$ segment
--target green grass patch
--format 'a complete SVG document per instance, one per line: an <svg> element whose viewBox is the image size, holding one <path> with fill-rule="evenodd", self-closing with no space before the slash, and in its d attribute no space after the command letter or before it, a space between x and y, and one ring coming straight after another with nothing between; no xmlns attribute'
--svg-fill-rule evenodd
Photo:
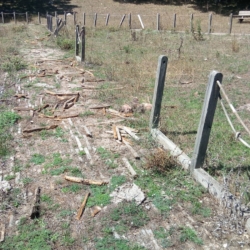
<svg viewBox="0 0 250 250"><path fill-rule="evenodd" d="M113 192L116 188L120 186L126 182L126 177L122 175L118 175L120 176L112 176L110 183L110 187L109 188L110 192Z"/></svg>
<svg viewBox="0 0 250 250"><path fill-rule="evenodd" d="M1 243L1 249L3 250L7 250L11 249L16 250L22 249L24 250L35 249L39 250L37 249L51 250L52 248L52 243L55 239L57 234L53 234L52 231L51 231L46 228L46 224L41 220L33 220L29 221L25 219L21 219L19 222L18 227L18 234L11 236L6 237L4 242Z"/></svg>
<svg viewBox="0 0 250 250"><path fill-rule="evenodd" d="M84 188L82 186L81 184L72 184L66 187L63 187L62 190L63 193L77 193Z"/></svg>
<svg viewBox="0 0 250 250"><path fill-rule="evenodd" d="M45 156L40 154L33 154L30 161L36 165L40 165L45 162Z"/></svg>
<svg viewBox="0 0 250 250"><path fill-rule="evenodd" d="M98 147L97 150L97 152L104 161L105 159L105 164L110 168L116 168L117 166L116 162L115 164L115 159L119 158L120 155L117 153L113 153L106 149L102 147Z"/></svg>
<svg viewBox="0 0 250 250"><path fill-rule="evenodd" d="M109 195L109 191L107 186L97 186L91 185L90 190L91 195L90 196L88 199L87 206L90 207L95 206L93 205L104 206L110 203L110 199L111 199Z"/></svg>
<svg viewBox="0 0 250 250"><path fill-rule="evenodd" d="M182 242L191 241L197 244L198 245L203 245L203 243L202 239L198 237L196 232L192 229L189 227L182 227L181 230L180 241Z"/></svg>

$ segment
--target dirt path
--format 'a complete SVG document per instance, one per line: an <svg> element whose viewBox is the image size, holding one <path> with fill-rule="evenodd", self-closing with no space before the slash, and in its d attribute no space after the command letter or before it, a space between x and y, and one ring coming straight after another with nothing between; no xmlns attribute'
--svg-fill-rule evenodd
<svg viewBox="0 0 250 250"><path fill-rule="evenodd" d="M105 91L101 87L104 82L94 76L94 72L86 70L71 58L63 59L64 54L60 51L43 46L41 42L36 42L22 52L32 68L26 71L20 82L16 86L16 94L20 94L16 101L15 109L22 118L13 132L15 139L15 155L4 162L2 170L2 180L8 176L13 176L8 182L12 189L21 189L20 193L14 197L10 196L9 199L16 199L17 206L11 206L5 210L1 210L1 217L0 222L6 226L5 236L10 236L16 232L16 224L23 217L29 218L34 204L35 191L39 186L41 195L39 217L43 219L49 229L60 234L59 239L52 244L54 249L103 249L100 244L106 245L101 241L106 237L103 231L108 231L117 240L128 240L131 244L129 249L139 249L130 247L135 244L151 249L222 249L249 249L249 241L246 233L236 237L232 234L217 235L215 225L221 222L223 212L213 198L206 193L200 201L213 209L213 214L208 218L197 219L186 211L186 204L178 204L171 211L168 217L162 217L159 211L148 198L144 196L145 190L141 190L134 184L134 180L124 162L122 158L126 157L136 170L141 169L149 152L143 145L134 141L127 134L125 138L139 155L140 159L135 158L126 144L114 139L111 125L123 125L123 121L134 117L125 117L109 114L106 108L93 109L93 107L109 105L98 100L98 96L101 91ZM137 201L136 213L132 215L134 219L128 226L130 230L125 232L119 228L120 221L129 221L129 216L124 210L122 219L110 221L115 212L119 213L128 204L131 197ZM182 229L179 225L185 225L197 231L199 236L203 239L204 245L196 244L190 241L184 241L180 243L177 239ZM103 181L109 183L101 186L74 184L64 179L65 175L80 177L85 179ZM84 197L89 191L91 195L81 220L76 220L76 214ZM154 231L160 228L168 232L175 228L175 233L169 233L169 239L155 238ZM122 202L118 204L116 200L110 200L110 194L116 189L116 195ZM96 206L102 210L94 217L90 216ZM145 213L140 217L135 217L142 212Z"/></svg>

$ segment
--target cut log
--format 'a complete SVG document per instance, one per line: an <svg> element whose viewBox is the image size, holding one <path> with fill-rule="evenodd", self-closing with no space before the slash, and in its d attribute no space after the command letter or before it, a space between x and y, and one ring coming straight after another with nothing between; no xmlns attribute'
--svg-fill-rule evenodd
<svg viewBox="0 0 250 250"><path fill-rule="evenodd" d="M65 180L72 181L70 182L82 183L84 179L82 178L70 176L65 176L65 178L64 176Z"/></svg>
<svg viewBox="0 0 250 250"><path fill-rule="evenodd" d="M99 206L95 206L91 208L91 216L93 217L101 211L101 207Z"/></svg>
<svg viewBox="0 0 250 250"><path fill-rule="evenodd" d="M129 162L127 158L123 157L125 158L122 158L123 161L126 167L127 167L133 178L136 178L138 175L137 174Z"/></svg>
<svg viewBox="0 0 250 250"><path fill-rule="evenodd" d="M30 218L33 219L38 218L40 215L40 200L41 188L39 187L37 187L35 191L35 194L34 201L33 205L31 209Z"/></svg>
<svg viewBox="0 0 250 250"><path fill-rule="evenodd" d="M84 200L81 205L78 211L76 219L79 220L80 220L81 217L85 208L87 202L88 196L89 198L90 193L87 193L85 196Z"/></svg>

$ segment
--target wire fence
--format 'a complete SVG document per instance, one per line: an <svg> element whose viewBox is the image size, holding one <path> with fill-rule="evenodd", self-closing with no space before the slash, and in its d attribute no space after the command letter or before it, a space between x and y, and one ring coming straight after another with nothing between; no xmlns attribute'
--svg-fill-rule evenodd
<svg viewBox="0 0 250 250"><path fill-rule="evenodd" d="M1 24L13 22L16 23L18 22L30 24L39 24L46 25L46 19L48 15L52 16L55 19L59 18L63 20L65 24L75 26L77 23L86 27L102 28L105 27L119 28L136 29L146 29L164 31L189 32L197 32L199 29L199 32L211 34L250 34L249 23L248 21L241 22L231 14L227 17L218 15L211 13L207 14L190 14L192 15L185 14L181 15L174 13L157 13L156 15L130 14L132 13L124 14L109 13L105 14L92 13L60 12L54 11L56 12L31 14L27 12L23 13L18 13L14 12L8 13L0 12L0 22ZM55 20L53 23L56 24Z"/></svg>

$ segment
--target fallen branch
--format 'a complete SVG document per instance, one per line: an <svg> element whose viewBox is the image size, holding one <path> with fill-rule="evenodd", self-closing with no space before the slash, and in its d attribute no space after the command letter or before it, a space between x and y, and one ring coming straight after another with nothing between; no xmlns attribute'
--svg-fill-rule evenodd
<svg viewBox="0 0 250 250"><path fill-rule="evenodd" d="M87 201L88 198L90 194L89 191L85 196L84 200L81 205L78 211L76 219L79 220L80 220L81 217L85 208Z"/></svg>
<svg viewBox="0 0 250 250"><path fill-rule="evenodd" d="M37 108L37 112L40 112L44 109L50 106L48 105L50 104L45 104L42 106L38 109Z"/></svg>
<svg viewBox="0 0 250 250"><path fill-rule="evenodd" d="M109 108L111 105L106 104L108 105L104 104L102 105L98 105L89 107L89 109L96 109Z"/></svg>
<svg viewBox="0 0 250 250"><path fill-rule="evenodd" d="M31 209L30 218L33 219L38 218L40 215L40 200L41 188L39 187L37 187L35 191L34 203Z"/></svg>
<svg viewBox="0 0 250 250"><path fill-rule="evenodd" d="M73 96L74 95L79 96L79 92L75 93L57 93L47 90L45 90L45 93L55 96Z"/></svg>
<svg viewBox="0 0 250 250"><path fill-rule="evenodd" d="M129 162L127 158L123 157L125 158L122 158L123 161L126 167L127 167L131 174L133 178L136 178L138 175L137 174Z"/></svg>
<svg viewBox="0 0 250 250"><path fill-rule="evenodd" d="M69 181L79 183L90 185L96 185L100 186L105 184L109 184L108 183L107 181L98 181L85 179L77 177L67 176L64 177L64 179Z"/></svg>
<svg viewBox="0 0 250 250"><path fill-rule="evenodd" d="M29 97L27 95L23 94L16 94L13 96L19 98L17 99L24 98L29 99Z"/></svg>
<svg viewBox="0 0 250 250"><path fill-rule="evenodd" d="M31 129L27 129L23 130L23 133L29 133L37 131L46 130L54 129L55 128L59 126L57 125L50 125L52 126L40 127Z"/></svg>
<svg viewBox="0 0 250 250"><path fill-rule="evenodd" d="M33 108L21 107L15 107L14 110L17 111L26 111L35 110Z"/></svg>
<svg viewBox="0 0 250 250"><path fill-rule="evenodd" d="M117 139L120 141L122 141L122 138L118 127L116 127Z"/></svg>
<svg viewBox="0 0 250 250"><path fill-rule="evenodd" d="M78 117L79 115L79 113L76 113L76 114L61 116L56 115L52 116L48 116L43 114L39 114L38 117L43 118L47 118L54 119L56 121L60 121L60 120L69 118Z"/></svg>

